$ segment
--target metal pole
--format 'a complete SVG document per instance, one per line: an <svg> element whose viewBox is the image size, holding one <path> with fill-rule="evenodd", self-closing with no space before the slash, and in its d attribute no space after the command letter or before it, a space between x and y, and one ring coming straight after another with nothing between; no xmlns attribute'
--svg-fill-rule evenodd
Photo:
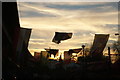
<svg viewBox="0 0 120 80"><path fill-rule="evenodd" d="M82 72L83 70L82 76L84 80L85 77L85 70L86 72L85 67L85 63L86 65L85 59L85 55L84 48L85 50L85 45L82 45L83 55L83 63L82 67L83 65L83 69Z"/></svg>
<svg viewBox="0 0 120 80"><path fill-rule="evenodd" d="M108 62L109 70L111 70L111 58L110 51L110 47L108 47L108 55L109 57Z"/></svg>
<svg viewBox="0 0 120 80"><path fill-rule="evenodd" d="M83 55L84 58L85 56L85 52L84 51L85 45L82 45Z"/></svg>

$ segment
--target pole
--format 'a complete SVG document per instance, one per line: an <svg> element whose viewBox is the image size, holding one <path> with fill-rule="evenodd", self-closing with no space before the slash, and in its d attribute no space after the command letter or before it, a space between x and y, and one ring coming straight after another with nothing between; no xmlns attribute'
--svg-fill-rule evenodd
<svg viewBox="0 0 120 80"><path fill-rule="evenodd" d="M110 51L110 47L108 47L108 57L109 55L108 64L109 70L111 70L111 58Z"/></svg>
<svg viewBox="0 0 120 80"><path fill-rule="evenodd" d="M82 45L83 55L84 58L85 56L85 52L84 51L85 45Z"/></svg>
<svg viewBox="0 0 120 80"><path fill-rule="evenodd" d="M83 55L83 68L82 72L83 70L82 76L84 80L85 78L85 70L86 72L85 67L86 69L85 65L86 67L85 63L86 65L85 59L85 55L84 48L85 50L85 45L82 45Z"/></svg>

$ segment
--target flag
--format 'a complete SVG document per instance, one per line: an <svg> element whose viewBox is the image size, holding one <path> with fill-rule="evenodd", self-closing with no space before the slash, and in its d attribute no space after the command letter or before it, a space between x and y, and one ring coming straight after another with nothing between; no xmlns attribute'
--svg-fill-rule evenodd
<svg viewBox="0 0 120 80"><path fill-rule="evenodd" d="M93 41L93 46L91 47L90 54L93 56L98 56L96 55L101 56L103 53L103 51L107 43L109 36L109 34L95 34L94 43Z"/></svg>
<svg viewBox="0 0 120 80"><path fill-rule="evenodd" d="M71 38L72 37L72 33L59 32L55 32L55 35L52 41L53 42L57 43L57 44L61 43L61 40L66 40Z"/></svg>

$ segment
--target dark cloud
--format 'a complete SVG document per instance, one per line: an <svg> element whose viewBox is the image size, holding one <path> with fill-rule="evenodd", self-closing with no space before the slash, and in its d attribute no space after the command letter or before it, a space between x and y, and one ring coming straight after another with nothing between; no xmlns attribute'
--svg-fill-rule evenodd
<svg viewBox="0 0 120 80"><path fill-rule="evenodd" d="M116 41L112 40L108 40L108 43L114 43Z"/></svg>
<svg viewBox="0 0 120 80"><path fill-rule="evenodd" d="M85 5L78 5L80 4L74 5L70 5L69 3L67 4L50 4L48 3L43 6L45 6L51 8L53 8L63 10L63 9L66 10L96 10L96 12L102 12L100 11L104 12L102 11L106 12L106 8L106 7L111 6L112 8L113 9L109 9L109 11L117 10L118 9L117 5L118 7L118 3L116 2L103 2L105 3L100 2L100 4L95 2L92 2L93 4L92 5L88 3L84 4L84 2L82 3ZM101 7L104 7L104 9L101 9ZM108 12L108 8L107 10ZM81 3L81 2L80 1L80 3ZM90 2L90 3L91 3L91 2Z"/></svg>
<svg viewBox="0 0 120 80"><path fill-rule="evenodd" d="M33 2L26 2L25 5L33 6L39 8L41 5L47 8L55 9L60 10L67 10L71 11L76 10L88 10L92 12L100 13L107 12L108 13L109 12L118 11L118 3L116 2L106 2L102 3L102 2L96 4L94 1L92 5L88 3L84 4L83 2L84 5L78 5L80 4L74 5L70 5L68 1L68 4L63 4L65 3L61 4L56 3L58 4L52 3L53 4L49 3L45 3ZM44 13L39 11L37 11L33 9L30 10L30 8L29 11L25 11L24 9L24 11L20 11L20 16L23 17L55 17L57 16L53 14L53 15L48 13ZM29 8L24 6L22 5L18 5L21 7L27 8Z"/></svg>
<svg viewBox="0 0 120 80"><path fill-rule="evenodd" d="M26 17L57 17L53 14L45 13L44 11L40 11L39 9L39 11L33 8L37 8L38 9L42 7L36 5L40 4L38 5L43 5L43 4L35 2L26 2L24 3L19 3L18 5L20 9L19 10L20 17L23 17L21 18Z"/></svg>
<svg viewBox="0 0 120 80"><path fill-rule="evenodd" d="M40 12L42 13L32 10L30 11L20 11L20 17L23 17L21 18L26 17L57 17L55 15L47 14Z"/></svg>
<svg viewBox="0 0 120 80"><path fill-rule="evenodd" d="M80 36L87 35L96 34L94 33L96 32L92 31L87 30L89 31L84 30L78 31L80 30L75 30L77 31L73 34L76 36Z"/></svg>
<svg viewBox="0 0 120 80"><path fill-rule="evenodd" d="M47 41L43 39L44 40L35 39L34 40L30 40L30 42L38 43L42 43Z"/></svg>
<svg viewBox="0 0 120 80"><path fill-rule="evenodd" d="M106 27L115 28L113 27L118 27L118 24L106 24Z"/></svg>

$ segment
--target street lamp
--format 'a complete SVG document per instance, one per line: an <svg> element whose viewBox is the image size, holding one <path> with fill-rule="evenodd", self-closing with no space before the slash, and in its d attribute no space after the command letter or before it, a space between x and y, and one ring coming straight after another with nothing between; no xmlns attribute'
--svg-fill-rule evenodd
<svg viewBox="0 0 120 80"><path fill-rule="evenodd" d="M120 43L120 34L119 33L115 33L115 36L118 36L118 43Z"/></svg>
<svg viewBox="0 0 120 80"><path fill-rule="evenodd" d="M85 45L82 45L83 53L84 58L85 56L84 50L85 46Z"/></svg>

